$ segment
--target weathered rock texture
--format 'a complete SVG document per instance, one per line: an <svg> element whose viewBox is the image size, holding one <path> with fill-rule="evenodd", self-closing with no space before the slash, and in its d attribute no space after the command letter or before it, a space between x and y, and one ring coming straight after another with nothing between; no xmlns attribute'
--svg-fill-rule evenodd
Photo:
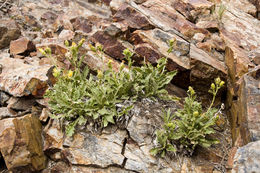
<svg viewBox="0 0 260 173"><path fill-rule="evenodd" d="M30 114L20 118L11 118L0 120L0 150L3 157L6 165L9 170L13 170L15 172L28 172L37 171L45 168L46 157L43 153L43 142L41 137L41 133L42 129L40 122L37 117Z"/></svg>
<svg viewBox="0 0 260 173"><path fill-rule="evenodd" d="M234 172L249 166L248 160L242 163L240 157L251 157L250 154L244 154L239 147L260 139L259 76L260 52L260 41L259 0L195 0L84 0L71 1L67 0L48 1L44 0L31 0L6 3L0 0L0 106L0 138L7 142L0 145L1 153L8 168L14 172L18 169L25 172L37 171L43 168L43 172L167 172L202 172L225 171L234 167ZM86 54L84 61L93 71L106 68L106 64L111 60L113 69L118 70L120 62L125 61L123 50L127 48L134 52L135 65L142 65L144 59L156 66L158 58L164 57L168 58L167 70L179 70L172 83L178 87L171 85L168 89L183 97L189 85L193 86L207 108L211 96L207 93L211 83L218 76L227 83L226 88L217 97L217 105L225 100L225 106L230 120L233 148L229 151L231 141L230 134L225 123L220 123L218 136L222 136L220 145L215 148L205 149L199 148L199 152L191 158L159 159L150 155L149 151L154 145L154 131L162 125L161 108L169 108L176 109L176 103L170 106L161 103L145 101L136 104L131 116L126 119L128 123L109 127L98 134L93 132L91 126L87 124L86 129L77 129L76 135L72 138L65 138L63 128L58 121L50 119L46 101L42 97L49 84L53 84L55 80L51 74L53 62L41 55L36 49L50 47L57 64L67 69L71 65L65 57L68 51L63 44L64 40L79 42L80 38L85 38L86 42L80 50L80 54ZM104 52L104 59L100 59L95 52L91 51L89 44L96 45L102 45ZM38 116L44 126L41 134L39 121L27 112ZM49 157L47 168L44 170L44 158L42 151ZM169 51L169 40L174 40L172 51ZM44 138L42 149L40 144L42 134ZM228 165L224 165L229 153ZM223 14L219 10L225 6ZM258 161L252 164L260 166ZM235 164L232 163L236 154ZM6 137L6 131L11 134ZM249 145L256 146L257 142Z"/></svg>

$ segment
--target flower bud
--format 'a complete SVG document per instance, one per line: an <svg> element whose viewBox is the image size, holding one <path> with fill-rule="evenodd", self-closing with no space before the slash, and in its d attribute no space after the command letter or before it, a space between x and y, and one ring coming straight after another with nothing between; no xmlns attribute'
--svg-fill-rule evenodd
<svg viewBox="0 0 260 173"><path fill-rule="evenodd" d="M66 39L64 43L66 47L69 47L69 41L67 40Z"/></svg>
<svg viewBox="0 0 260 173"><path fill-rule="evenodd" d="M85 39L83 38L79 41L78 46L79 47L81 47L85 41Z"/></svg>
<svg viewBox="0 0 260 173"><path fill-rule="evenodd" d="M197 112L196 110L194 113L193 111L193 116L197 117L199 114L198 110Z"/></svg>
<svg viewBox="0 0 260 173"><path fill-rule="evenodd" d="M89 44L89 46L91 50L91 51L96 52L96 49L93 45Z"/></svg>
<svg viewBox="0 0 260 173"><path fill-rule="evenodd" d="M215 84L213 82L211 85L211 88L214 92L215 88Z"/></svg>
<svg viewBox="0 0 260 173"><path fill-rule="evenodd" d="M41 52L40 53L44 55L45 56L46 56L46 52L41 48L37 49Z"/></svg>
<svg viewBox="0 0 260 173"><path fill-rule="evenodd" d="M122 71L125 67L124 62L121 62L120 67L120 71Z"/></svg>
<svg viewBox="0 0 260 173"><path fill-rule="evenodd" d="M108 67L111 68L112 68L112 62L114 62L110 59L108 62Z"/></svg>
<svg viewBox="0 0 260 173"><path fill-rule="evenodd" d="M221 87L224 86L225 82L223 81L221 81L219 86Z"/></svg>
<svg viewBox="0 0 260 173"><path fill-rule="evenodd" d="M215 79L215 82L218 86L220 84L221 80L219 77Z"/></svg>
<svg viewBox="0 0 260 173"><path fill-rule="evenodd" d="M45 51L47 54L51 54L51 50L48 46L45 50Z"/></svg>
<svg viewBox="0 0 260 173"><path fill-rule="evenodd" d="M194 89L190 86L189 86L188 90L192 96L193 94L194 96L195 92Z"/></svg>

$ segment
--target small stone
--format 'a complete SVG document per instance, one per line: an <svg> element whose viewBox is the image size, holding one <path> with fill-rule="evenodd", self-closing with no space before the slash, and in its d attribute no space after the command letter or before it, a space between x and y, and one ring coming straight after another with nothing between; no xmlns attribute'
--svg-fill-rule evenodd
<svg viewBox="0 0 260 173"><path fill-rule="evenodd" d="M43 108L40 116L39 119L41 122L46 122L50 114L50 112L47 108Z"/></svg>
<svg viewBox="0 0 260 173"><path fill-rule="evenodd" d="M35 47L33 43L27 38L26 37L22 37L17 40L13 41L11 41L10 46L10 53L14 55L28 55L31 53L29 52L35 51Z"/></svg>
<svg viewBox="0 0 260 173"><path fill-rule="evenodd" d="M10 96L4 92L2 91L0 91L0 105L2 106L6 104L6 103L10 98Z"/></svg>
<svg viewBox="0 0 260 173"><path fill-rule="evenodd" d="M7 118L14 117L16 116L16 112L6 107L0 107L0 120Z"/></svg>
<svg viewBox="0 0 260 173"><path fill-rule="evenodd" d="M200 33L196 33L193 37L193 39L199 42L202 42L204 40L205 36L204 34Z"/></svg>
<svg viewBox="0 0 260 173"><path fill-rule="evenodd" d="M59 35L59 39L64 40L62 41L68 40L72 40L74 37L75 33L73 31L67 30L62 30L60 34Z"/></svg>

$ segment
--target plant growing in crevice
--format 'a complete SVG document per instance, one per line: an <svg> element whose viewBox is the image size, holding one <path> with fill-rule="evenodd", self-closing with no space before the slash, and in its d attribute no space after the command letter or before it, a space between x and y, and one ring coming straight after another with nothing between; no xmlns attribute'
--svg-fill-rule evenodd
<svg viewBox="0 0 260 173"><path fill-rule="evenodd" d="M138 98L149 97L154 99L157 97L165 99L172 99L164 88L172 79L176 73L175 71L171 72L167 72L165 68L167 60L163 58L158 61L158 65L154 67L150 64L146 64L141 67L134 67L132 59L133 53L126 49L123 53L128 61L128 69L127 71L123 61L121 64L118 72L114 71L110 60L107 64L107 70L99 70L96 77L91 74L90 75L88 67L82 68L83 56L79 58L78 53L79 49L83 44L84 40L82 40L77 44L73 42L71 47L67 41L65 43L68 49L68 54L67 58L70 62L72 66L71 70L62 69L55 65L53 72L53 76L56 77L57 81L54 86L47 90L45 96L48 100L48 104L52 112L52 118L59 119L68 123L66 127L66 134L69 136L73 135L77 125L83 125L90 121L93 121L101 127L105 127L110 123L114 124L117 119L126 114L132 109L133 105L129 104L125 105L124 102L134 103ZM54 64L56 63L54 58L51 56L51 52L49 48L45 49L46 50L40 49L42 54L52 59ZM91 46L91 50L99 54L101 59L103 54L101 45L97 47Z"/></svg>
<svg viewBox="0 0 260 173"><path fill-rule="evenodd" d="M214 83L212 83L209 91L213 96L212 102L207 110L203 112L202 105L200 102L196 101L196 95L194 89L190 86L188 92L188 97L185 98L184 107L176 112L172 114L168 111L164 116L164 124L162 130L158 130L156 133L157 137L158 146L151 150L151 154L155 155L159 154L164 157L166 151L171 151L175 152L178 149L183 149L191 155L198 144L203 147L209 147L213 144L217 144L218 140L210 138L209 135L215 133L215 130L211 127L215 125L218 118L218 109L212 107L214 103L216 95L220 88L224 86L224 81L221 81L220 78L216 78Z"/></svg>

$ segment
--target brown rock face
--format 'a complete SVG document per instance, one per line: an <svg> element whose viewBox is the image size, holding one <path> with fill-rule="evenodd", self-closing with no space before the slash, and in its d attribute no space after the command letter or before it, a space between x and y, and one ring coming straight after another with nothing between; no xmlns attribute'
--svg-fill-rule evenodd
<svg viewBox="0 0 260 173"><path fill-rule="evenodd" d="M187 38L191 38L193 37L195 33L202 33L208 36L210 34L207 30L200 28L199 28L194 24L189 21L182 15L173 8L171 1L161 0L147 0L147 1L140 5L135 7L148 17L149 15L149 20L151 21L154 26L160 28L164 30L176 32L176 31L180 33L185 37Z"/></svg>
<svg viewBox="0 0 260 173"><path fill-rule="evenodd" d="M31 52L35 50L35 46L34 45L28 38L24 37L23 37L19 39L14 41L11 41L10 46L10 53L14 55L29 55L30 53Z"/></svg>
<svg viewBox="0 0 260 173"><path fill-rule="evenodd" d="M19 118L13 118L5 119L0 121L0 150L5 161L7 168L12 171L17 172L27 172L38 171L45 168L45 163L46 159L43 153L42 146L41 130L41 126L40 122L37 118L32 115L26 115Z"/></svg>
<svg viewBox="0 0 260 173"><path fill-rule="evenodd" d="M69 21L73 24L74 31L75 30L80 30L86 33L90 33L92 31L92 27L93 25L90 21L85 18L81 17L76 17L78 18L74 18Z"/></svg>
<svg viewBox="0 0 260 173"><path fill-rule="evenodd" d="M123 53L122 55L124 49L126 49L116 38L112 37L104 32L100 31L97 31L91 38L91 40L96 43L96 42L100 43L103 47L105 53L112 57L116 59L123 59L124 57Z"/></svg>
<svg viewBox="0 0 260 173"><path fill-rule="evenodd" d="M128 5L124 4L123 4L116 13L113 17L114 21L118 22L122 22L128 26L128 27L136 29L148 29L153 27L145 16L141 13L137 11L132 7Z"/></svg>
<svg viewBox="0 0 260 173"><path fill-rule="evenodd" d="M172 5L174 8L186 17L186 19L193 21L201 15L208 15L210 14L210 10L213 6L214 4L206 0L195 0L197 1L189 0L175 0Z"/></svg>
<svg viewBox="0 0 260 173"><path fill-rule="evenodd" d="M244 142L255 141L260 140L260 113L259 115L260 109L260 66L258 66L252 71L245 75L242 80L242 83L240 84L238 102L238 115L236 124L239 125L241 136Z"/></svg>
<svg viewBox="0 0 260 173"><path fill-rule="evenodd" d="M0 49L7 47L8 47L11 41L14 40L18 39L21 34L20 30L16 24L15 21L8 19L0 19Z"/></svg>
<svg viewBox="0 0 260 173"><path fill-rule="evenodd" d="M47 82L48 78L46 75L50 67L49 65L41 66L35 66L28 64L24 64L23 60L10 58L2 58L1 60L0 58L0 63L3 67L2 72L0 75L0 89L16 97L26 96L31 94L35 96L42 96L47 87Z"/></svg>

